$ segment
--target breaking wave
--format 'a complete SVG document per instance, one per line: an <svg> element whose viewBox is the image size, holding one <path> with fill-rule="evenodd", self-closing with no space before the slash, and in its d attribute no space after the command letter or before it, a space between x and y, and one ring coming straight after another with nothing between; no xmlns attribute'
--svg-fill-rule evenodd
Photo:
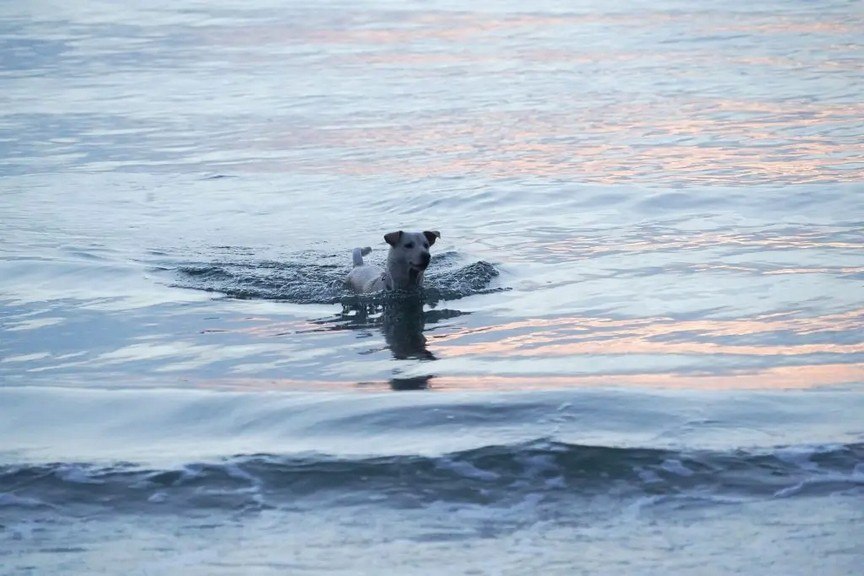
<svg viewBox="0 0 864 576"><path fill-rule="evenodd" d="M283 455L265 454L245 455L160 469L147 468L127 463L104 465L81 463L53 463L37 465L5 465L0 468L0 508L66 508L81 505L155 512L174 512L195 508L241 510L293 506L361 503L380 499L395 507L421 506L440 501L501 505L529 497L558 501L610 494L639 497L722 500L760 498L786 498L864 489L864 444L781 448L757 451L686 451L575 445L541 439L526 443L484 447L437 456L401 455L360 458L337 457L320 454Z"/></svg>

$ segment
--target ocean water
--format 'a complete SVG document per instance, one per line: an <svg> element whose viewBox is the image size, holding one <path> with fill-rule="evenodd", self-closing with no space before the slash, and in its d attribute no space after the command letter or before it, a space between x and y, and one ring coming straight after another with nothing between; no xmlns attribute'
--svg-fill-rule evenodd
<svg viewBox="0 0 864 576"><path fill-rule="evenodd" d="M864 229L864 7L857 1L476 2L61 2L34 0L0 6L0 574L550 574L860 574L864 559ZM397 230L440 230L423 294L357 298L341 287L354 246L373 246L372 261L385 259L384 233Z"/></svg>

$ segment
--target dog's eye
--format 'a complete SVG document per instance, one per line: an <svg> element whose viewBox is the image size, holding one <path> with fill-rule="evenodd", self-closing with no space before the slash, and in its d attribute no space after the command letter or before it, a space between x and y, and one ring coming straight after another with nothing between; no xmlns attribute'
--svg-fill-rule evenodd
<svg viewBox="0 0 864 576"><path fill-rule="evenodd" d="M407 249L412 249L414 246L413 242L408 242L410 243L407 243L403 246Z"/></svg>
<svg viewBox="0 0 864 576"><path fill-rule="evenodd" d="M427 249L429 248L429 244L428 243L424 243L424 248Z"/></svg>

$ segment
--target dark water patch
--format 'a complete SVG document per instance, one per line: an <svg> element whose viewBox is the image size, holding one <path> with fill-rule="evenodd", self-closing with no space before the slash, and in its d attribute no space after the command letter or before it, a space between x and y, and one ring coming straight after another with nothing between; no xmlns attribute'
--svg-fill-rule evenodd
<svg viewBox="0 0 864 576"><path fill-rule="evenodd" d="M413 391L426 390L430 388L433 377L432 375L422 375L424 376L401 377L395 377L390 379L389 383L392 390L397 391Z"/></svg>
<svg viewBox="0 0 864 576"><path fill-rule="evenodd" d="M60 39L25 37L20 34L20 28L11 24L7 21L0 26L0 31L4 32L0 36L0 69L5 77L14 74L19 76L36 75L34 71L44 66L55 66L57 61L68 49L67 41Z"/></svg>
<svg viewBox="0 0 864 576"><path fill-rule="evenodd" d="M253 259L251 249L220 247L225 259L217 262L185 262L174 268L175 286L220 293L232 298L284 301L299 304L341 304L353 307L380 306L397 299L414 298L415 294L383 293L358 296L349 291L343 284L350 269L343 256L337 256L307 253L293 256L283 261ZM454 251L434 256L430 269L426 272L425 283L419 294L425 303L460 299L464 297L501 290L490 286L499 273L489 262L479 261L466 265L460 265L462 260Z"/></svg>
<svg viewBox="0 0 864 576"><path fill-rule="evenodd" d="M81 504L112 509L139 509L166 513L198 508L253 509L302 505L307 498L321 506L329 502L362 503L373 494L395 507L421 505L442 501L500 505L534 496L554 500L570 500L585 496L608 494L703 500L782 498L864 490L864 443L819 447L789 447L763 451L685 451L576 445L540 440L522 444L484 447L435 457L410 455L350 459L318 454L283 456L267 454L237 456L211 463L193 463L170 469L145 469L127 463L108 466L62 463L0 467L0 508L46 506L60 508Z"/></svg>

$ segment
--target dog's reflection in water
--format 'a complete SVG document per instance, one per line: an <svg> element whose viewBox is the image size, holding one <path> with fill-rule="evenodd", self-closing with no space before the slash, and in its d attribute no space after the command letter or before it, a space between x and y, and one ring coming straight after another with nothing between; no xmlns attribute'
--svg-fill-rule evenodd
<svg viewBox="0 0 864 576"><path fill-rule="evenodd" d="M366 303L360 300L343 305L342 313L335 318L325 322L329 323L335 321L339 324L331 329L367 330L371 328L380 329L387 347L395 359L400 360L416 359L426 361L436 360L434 353L428 349L427 326L464 314L458 310L434 309L424 310L424 301L420 296L409 296L389 299L384 303ZM390 380L391 387L395 390L414 390L428 388L432 375L416 377L395 377Z"/></svg>
<svg viewBox="0 0 864 576"><path fill-rule="evenodd" d="M340 320L348 322L342 328L354 329L361 328L379 328L394 358L401 360L406 359L435 360L434 354L427 348L426 326L450 317L459 316L461 312L450 310L425 310L422 298L415 296L408 296L401 298L393 298L382 304L368 304L360 302L354 302L349 305L344 305Z"/></svg>
<svg viewBox="0 0 864 576"><path fill-rule="evenodd" d="M381 329L386 343L395 359L407 359L436 360L435 356L427 349L427 339L424 333L426 318L422 301L418 298L413 298L385 305L381 315Z"/></svg>
<svg viewBox="0 0 864 576"><path fill-rule="evenodd" d="M391 388L395 391L401 391L424 390L429 388L434 375L422 375L424 376L404 377L395 377L390 379L389 383Z"/></svg>

